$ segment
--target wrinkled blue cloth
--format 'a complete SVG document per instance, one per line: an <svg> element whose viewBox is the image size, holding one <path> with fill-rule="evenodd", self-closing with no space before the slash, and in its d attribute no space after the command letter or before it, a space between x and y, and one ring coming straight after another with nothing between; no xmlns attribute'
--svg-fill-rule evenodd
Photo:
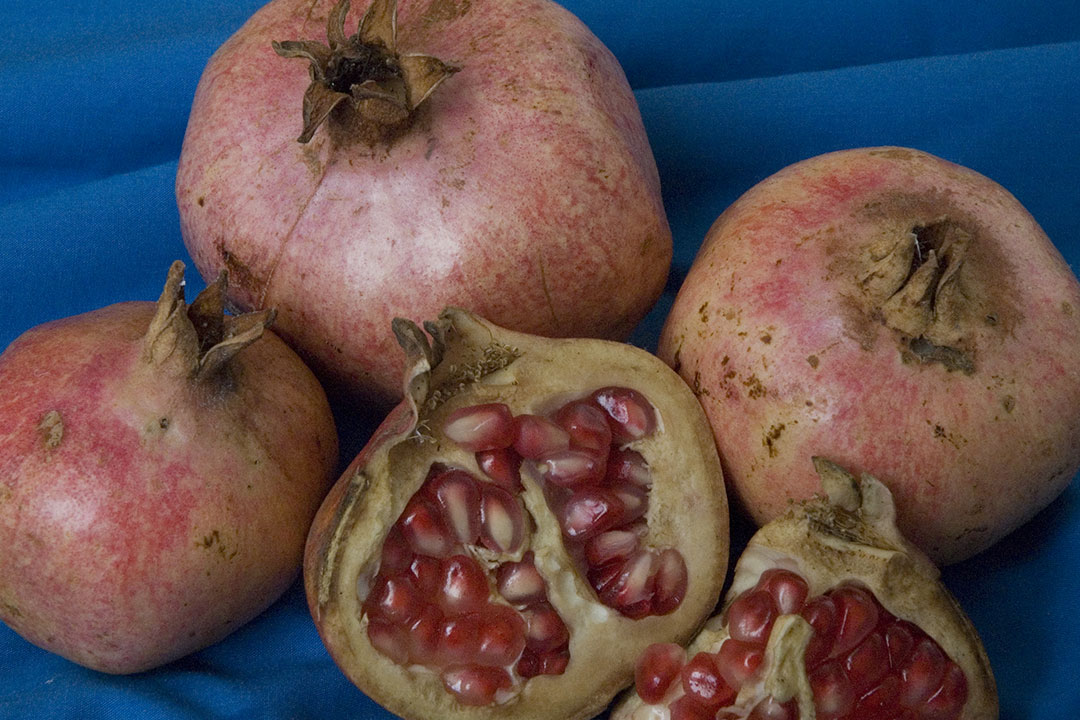
<svg viewBox="0 0 1080 720"><path fill-rule="evenodd" d="M1004 185L1026 205L1074 268L1080 258L1080 4L1073 0L935 0L796 2L789 0L628 0L566 0L565 5L589 25L621 61L635 90L658 164L676 247L670 290L634 335L633 342L652 349L668 306L709 225L722 210L755 182L797 160L844 147L891 144L920 148L980 171ZM259 0L186 0L182 2L99 0L76 5L7 0L0 13L0 348L35 324L124 300L157 298L168 264L177 257L191 264L180 235L172 185L191 98L207 57L260 5ZM339 673L316 634L298 584L267 612L216 646L154 671L127 677L100 675L38 649L0 625L0 718L390 718ZM1080 718L1080 572L1080 489L1075 481L1062 497L1005 542L943 574L983 637L999 683L1003 719ZM363 445L372 422L339 409L343 464ZM746 540L747 528L736 525L736 545Z"/></svg>

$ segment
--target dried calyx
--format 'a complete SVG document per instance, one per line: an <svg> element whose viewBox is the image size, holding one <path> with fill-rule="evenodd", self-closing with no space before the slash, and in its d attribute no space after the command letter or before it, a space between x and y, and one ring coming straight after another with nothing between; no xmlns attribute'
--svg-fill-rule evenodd
<svg viewBox="0 0 1080 720"><path fill-rule="evenodd" d="M506 331L464 311L448 310L424 332L407 320L393 326L407 357L406 400L387 420L332 493L314 526L304 567L310 605L322 636L341 667L365 692L395 712L411 717L585 718L594 715L631 679L634 657L652 641L686 641L715 606L727 564L727 509L719 463L699 405L683 382L650 354L626 345L598 340L552 340Z"/></svg>
<svg viewBox="0 0 1080 720"><path fill-rule="evenodd" d="M973 626L938 579L937 568L895 530L892 496L884 485L868 475L859 479L820 457L814 461L828 497L805 502L754 535L740 559L722 612L709 622L687 650L670 644L653 646L640 656L636 670L636 692L621 704L613 718L732 719L812 720L825 718L851 720L906 720L916 718L940 720L988 720L997 717L997 697L989 662Z"/></svg>
<svg viewBox="0 0 1080 720"><path fill-rule="evenodd" d="M229 360L242 350L260 338L274 320L275 311L270 309L233 316L225 315L224 308L227 276L224 271L188 305L184 298L184 264L177 259L170 267L162 294L157 302L156 310L143 341L143 359L150 366L156 368L172 368L173 372L201 383L226 380Z"/></svg>
<svg viewBox="0 0 1080 720"><path fill-rule="evenodd" d="M990 307L992 298L982 296L977 286L965 277L978 275L978 270L964 270L971 245L976 239L963 225L943 216L932 222L912 227L905 232L897 232L866 248L858 281L868 303L885 325L900 333L906 344L906 353L921 362L938 362L948 369L970 374L975 370L974 351L970 337L974 324L995 325L996 315Z"/></svg>
<svg viewBox="0 0 1080 720"><path fill-rule="evenodd" d="M354 35L346 36L344 26L350 0L339 0L330 13L327 26L327 46L315 40L282 41L273 43L274 50L283 57L308 59L311 64L311 82L305 93L303 103L303 130L297 141L307 143L321 124L327 122L334 138L344 142L359 140L370 145L388 140L407 127L415 109L445 80L460 69L429 55L398 52L396 26L397 0L374 0L363 16Z"/></svg>

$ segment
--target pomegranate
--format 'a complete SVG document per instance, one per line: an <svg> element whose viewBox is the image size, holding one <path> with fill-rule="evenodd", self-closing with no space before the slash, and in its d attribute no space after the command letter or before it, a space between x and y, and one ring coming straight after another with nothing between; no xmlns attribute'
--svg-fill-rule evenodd
<svg viewBox="0 0 1080 720"><path fill-rule="evenodd" d="M656 167L633 94L616 59L578 19L550 0L374 0L360 20L348 19L348 0L274 0L257 12L209 61L196 92L179 161L176 190L184 242L205 278L227 267L233 280L228 300L237 309L279 308L275 327L329 385L388 406L401 399L402 359L387 328L394 317L432 318L447 305L464 306L506 327L547 336L624 339L662 293L673 244L662 204Z"/></svg>
<svg viewBox="0 0 1080 720"><path fill-rule="evenodd" d="M867 474L858 479L829 460L814 458L826 495L802 502L763 527L752 538L739 560L721 613L711 619L686 650L672 643L655 643L639 656L635 672L635 691L619 703L612 720L673 720L750 718L756 720L994 720L998 715L996 687L989 662L974 627L940 580L935 565L896 530L893 498L885 486Z"/></svg>
<svg viewBox="0 0 1080 720"><path fill-rule="evenodd" d="M172 265L159 302L125 302L29 329L0 355L0 570L0 618L28 641L90 668L111 673L130 673L155 667L217 641L268 607L298 577L307 527L331 483L337 460L337 436L327 400L313 374L282 341L267 330L273 311L231 317L223 315L224 277L207 287L189 307L183 297L183 263Z"/></svg>
<svg viewBox="0 0 1080 720"><path fill-rule="evenodd" d="M727 565L728 531L726 498L718 459L702 410L684 382L652 354L627 345L598 339L548 339L506 330L463 310L448 309L428 328L432 341L410 320L396 320L393 327L407 357L406 398L387 418L328 495L314 521L305 552L305 584L309 606L324 643L344 673L371 698L406 718L587 718L602 709L632 678L634 659L651 641L685 642L716 607Z"/></svg>
<svg viewBox="0 0 1080 720"><path fill-rule="evenodd" d="M883 147L841 151L805 160L775 174L744 194L714 223L674 303L659 340L658 353L693 386L711 422L729 483L740 504L759 525L784 512L790 500L809 497L821 487L803 459L817 453L881 479L895 495L900 530L940 565L959 561L983 550L1032 517L1064 489L1080 467L1080 376L1075 369L1080 350L1080 284L1035 221L1004 188L978 173L913 149Z"/></svg>

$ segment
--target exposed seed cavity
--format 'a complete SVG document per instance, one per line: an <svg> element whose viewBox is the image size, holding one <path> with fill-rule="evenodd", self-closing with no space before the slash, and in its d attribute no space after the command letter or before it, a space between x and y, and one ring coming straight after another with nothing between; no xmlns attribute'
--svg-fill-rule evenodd
<svg viewBox="0 0 1080 720"><path fill-rule="evenodd" d="M788 570L773 568L763 573L755 586L738 595L726 609L726 622L730 635L715 652L701 652L688 660L666 644L653 645L641 655L635 669L635 688L644 703L669 705L672 717L711 717L734 704L745 686L761 682L766 648L779 618L798 616L812 631L802 657L816 715L841 720L901 717L930 717L952 720L959 719L968 695L965 674L923 630L887 612L868 589L854 582L843 583L823 594L808 598L808 585L802 577ZM749 716L797 720L799 713L797 696L751 698L756 703Z"/></svg>

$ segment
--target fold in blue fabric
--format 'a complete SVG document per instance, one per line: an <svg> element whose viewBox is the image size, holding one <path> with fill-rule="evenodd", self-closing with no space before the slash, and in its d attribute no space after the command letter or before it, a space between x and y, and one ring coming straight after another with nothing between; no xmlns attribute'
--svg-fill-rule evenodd
<svg viewBox="0 0 1080 720"><path fill-rule="evenodd" d="M698 0L677 4L655 1L568 0L563 4L585 21L617 56L634 88L657 161L676 246L669 289L631 339L651 350L676 290L712 220L752 184L796 160L845 147L891 144L920 148L984 173L1016 194L1075 269L1080 259L1080 5L1073 0L1020 3L998 0L797 3L789 0ZM133 3L101 0L76 8L17 0L0 10L0 348L35 324L123 300L157 298L168 264L177 257L190 263L179 229L172 182L191 98L207 58L260 4L254 0ZM219 644L160 669L124 678L96 673L40 650L0 625L0 718L390 718L340 674L318 638L298 584L266 612ZM981 633L998 680L1003 718L1047 720L1080 717L1080 572L1080 492L1075 481L1059 499L998 547L944 571L944 579ZM337 408L345 463L372 430L370 421ZM737 525L736 546L749 534Z"/></svg>

